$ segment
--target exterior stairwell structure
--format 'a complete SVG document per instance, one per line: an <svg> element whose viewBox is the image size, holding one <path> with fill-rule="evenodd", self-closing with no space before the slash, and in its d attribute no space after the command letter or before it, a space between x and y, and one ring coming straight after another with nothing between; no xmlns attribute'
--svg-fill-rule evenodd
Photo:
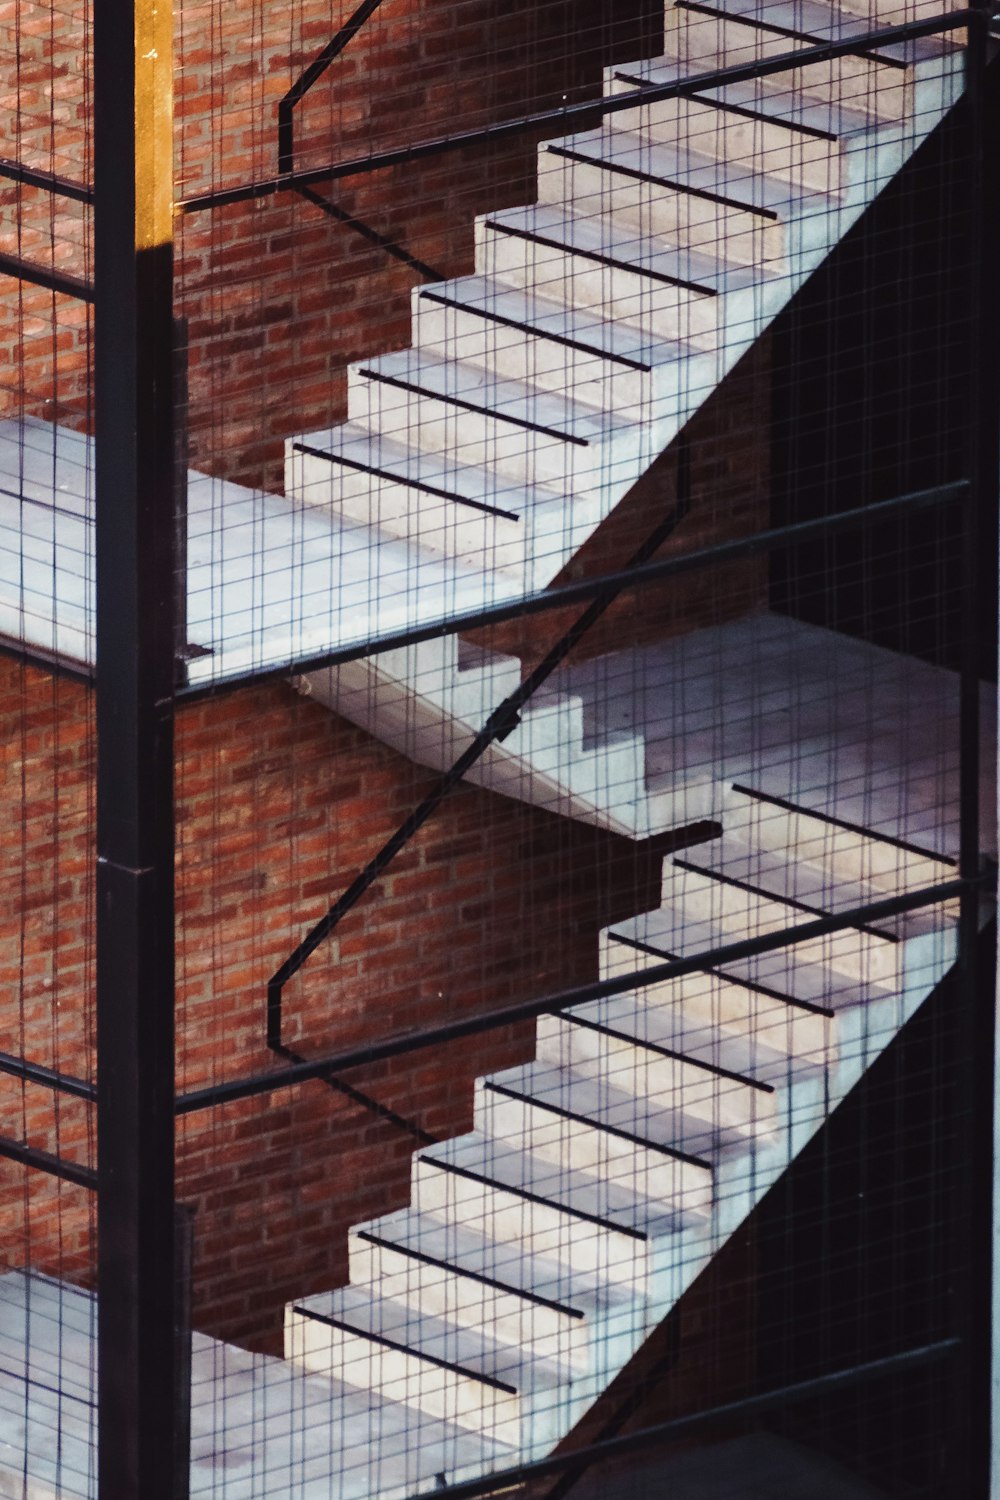
<svg viewBox="0 0 1000 1500"><path fill-rule="evenodd" d="M349 424L288 444L288 491L352 520L531 592L552 581L951 107L961 89L960 53L936 40L866 51L773 77L644 106L644 88L865 31L871 20L818 3L682 2L667 10L664 57L607 72L607 91L636 100L597 129L539 147L538 204L480 220L475 276L414 291L414 346L351 371ZM409 1207L352 1231L349 1286L288 1307L285 1354L293 1364L475 1434L487 1446L481 1471L544 1457L569 1433L954 963L957 910L947 904L624 993L539 1021L533 1062L477 1081L473 1133L415 1154ZM617 718L586 667L572 672L473 773L485 784L640 837L697 816L719 819L721 834L665 862L661 906L603 935L601 977L614 978L944 881L955 866L949 838L917 838L930 819L920 776L869 766L842 795L821 806L814 789L853 783L832 720L821 729L825 776L796 751L794 729L769 756L757 722L742 746L656 771L650 722L632 697ZM448 766L518 679L517 664L493 657L463 668L463 647L450 638L310 675L307 690L424 765ZM708 654L729 653L729 685L740 675L740 630L779 659L811 654L817 703L842 669L835 636L766 617L704 634ZM868 691L881 672L890 698L900 679L890 654L864 648ZM437 1476L442 1483L476 1473L469 1465ZM636 659L621 674L636 690ZM949 690L934 671L931 697Z"/></svg>
<svg viewBox="0 0 1000 1500"><path fill-rule="evenodd" d="M192 683L220 680L248 663L294 658L284 614L239 604L246 535L256 526L298 585L315 562L317 595L351 578L361 635L373 635L396 586L417 580L413 621L543 588L560 573L952 106L962 88L962 50L933 37L671 100L643 103L649 86L866 32L872 14L808 0L700 0L667 9L663 57L608 70L607 92L634 101L593 130L539 147L538 202L479 222L475 275L414 291L413 349L372 359L351 371L349 424L288 443L286 499L230 492L221 530L192 508L188 622L206 653L188 664ZM296 1493L348 1500L402 1498L546 1455L568 1434L953 965L957 911L941 905L610 996L539 1021L533 1061L478 1080L473 1133L414 1155L410 1207L352 1231L349 1285L288 1306L285 1363L205 1340L196 1343L192 1492L242 1496ZM949 674L822 630L765 615L567 670L473 773L484 785L637 838L709 817L722 831L666 860L659 906L603 934L601 976L621 979L674 956L689 957L941 881L955 871L957 809L934 802L957 739L957 689ZM449 766L521 675L516 660L483 656L451 636L308 675L307 690L422 765ZM41 1282L51 1330L71 1311L72 1336L37 1354L60 1390L69 1364L83 1372L73 1480L40 1478L39 1495L92 1494L93 1305L85 1294ZM15 1346L29 1347L28 1293L22 1277L0 1278ZM59 459L90 469L84 438L66 434ZM26 635L24 569L15 578L17 634ZM232 533L237 569L228 583L217 551ZM261 1461L231 1457L251 1428ZM852 732L875 703L871 745ZM27 1422L10 1447L33 1453ZM771 714L783 725L771 740L760 728ZM682 715L672 689L688 684Z"/></svg>
<svg viewBox="0 0 1000 1500"><path fill-rule="evenodd" d="M510 1465L542 1457L566 1436L941 979L954 962L957 912L948 906L786 947L765 956L632 990L539 1020L535 1061L479 1080L472 1134L416 1153L409 1208L355 1228L351 1237L350 1286L288 1307L286 1356L313 1374L340 1380L477 1434L490 1450L482 1469L498 1466L498 1447ZM660 907L604 933L601 977L626 975L674 956L693 955L947 878L951 861L731 787L724 833L666 861Z"/></svg>
<svg viewBox="0 0 1000 1500"><path fill-rule="evenodd" d="M606 116L601 127L539 146L538 203L486 216L477 222L475 275L413 290L413 348L367 361L349 371L349 422L287 443L286 492L369 533L406 543L418 590L421 560L436 556L481 577L484 600L538 590L557 577L945 115L962 90L962 50L945 37L870 50L682 98L642 104L644 89L865 34L874 18L812 0L734 0L692 5L682 0L665 10L664 57L606 70L605 92L637 104ZM308 675L304 689L422 764L443 769L464 750L500 697L517 664L481 661L451 637ZM619 737L611 777L585 755L559 753L559 746L579 745L573 700L551 694L469 773L472 780L641 837L662 828L658 809L641 790L642 744Z"/></svg>

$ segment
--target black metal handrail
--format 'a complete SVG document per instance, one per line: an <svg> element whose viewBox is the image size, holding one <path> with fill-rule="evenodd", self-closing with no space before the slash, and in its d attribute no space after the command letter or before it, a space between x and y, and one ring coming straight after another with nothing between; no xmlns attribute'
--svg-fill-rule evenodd
<svg viewBox="0 0 1000 1500"><path fill-rule="evenodd" d="M189 213L264 197L310 185L355 176L439 154L468 148L543 127L570 128L577 122L637 108L636 93L610 95L529 114L473 130L456 133L313 168L283 172L272 178L246 182L181 199L175 204L176 212ZM979 24L983 18L977 10L965 9L922 20L881 28L845 40L819 43L750 63L709 70L671 83L645 85L640 91L642 103L654 103L790 71L853 54Z"/></svg>
<svg viewBox="0 0 1000 1500"><path fill-rule="evenodd" d="M844 931L855 930L859 923L870 923L939 904L971 891L995 892L996 868L990 865L975 879L960 877L752 938L743 939L601 980L502 1006L495 1010L442 1023L294 1065L283 1070L244 1076L190 1091L177 1097L176 1112L184 1115L324 1079L328 1074L373 1064L548 1014L559 1014L586 1003L640 990L669 980L734 963Z"/></svg>
<svg viewBox="0 0 1000 1500"><path fill-rule="evenodd" d="M294 110L381 5L382 0L364 0L341 29L335 34L282 98L278 106L277 140L278 171L284 174L295 173L295 153ZM445 274L422 261L396 242L363 220L317 192L308 184L300 184L295 189L299 195L333 220L358 234L367 241L431 281L445 280Z"/></svg>
<svg viewBox="0 0 1000 1500"><path fill-rule="evenodd" d="M575 581L472 610L455 613L307 656L291 658L276 664L253 667L224 678L190 684L178 691L178 701L193 700L273 679L287 679L290 673L306 674L447 635L469 632L582 602L619 583L635 588L688 572L749 557L821 536L825 537L881 520L901 510L915 509L962 497L968 489L969 480L961 479L805 521L791 523L647 563L633 569ZM54 669L52 659L32 650L33 656Z"/></svg>

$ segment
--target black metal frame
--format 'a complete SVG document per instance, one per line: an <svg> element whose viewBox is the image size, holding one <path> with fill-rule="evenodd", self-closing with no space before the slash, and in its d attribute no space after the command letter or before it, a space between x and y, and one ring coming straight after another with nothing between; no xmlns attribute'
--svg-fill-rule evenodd
<svg viewBox="0 0 1000 1500"><path fill-rule="evenodd" d="M992 4L797 50L751 65L720 69L641 91L644 102L667 100L937 33L966 29L971 149L977 187L970 360L968 477L937 488L656 562L650 551L616 573L237 678L224 686L330 666L382 650L591 599L590 622L622 589L874 520L899 509L956 500L964 513L959 870L956 879L772 934L342 1052L175 1096L173 1075L172 722L174 702L220 688L178 688L175 679L175 456L171 431L170 245L137 237L136 189L152 165L137 134L137 42L153 0L108 0L95 22L96 189L0 158L0 175L96 207L95 287L21 262L9 272L96 303L98 561L98 1085L1 1053L0 1072L98 1104L99 1138L97 1171L4 1138L0 1155L97 1191L100 1235L100 1500L179 1500L187 1484L186 1430L190 1375L183 1290L190 1273L190 1226L174 1208L173 1117L301 1085L342 1071L780 948L959 896L969 1114L979 1149L964 1162L963 1224L976 1226L975 1273L960 1293L954 1338L793 1385L442 1491L459 1500L690 1432L720 1419L770 1409L844 1384L885 1377L904 1364L958 1358L955 1418L972 1455L970 1495L987 1493L990 1332L984 1310L990 1264L993 1006L977 1000L976 942L981 894L993 883L979 853L979 689L976 670L978 543L983 517L997 509L997 343L991 277L993 164L997 133L984 88ZM312 186L546 127L563 129L637 105L634 96L601 99L305 171L294 169L293 107L381 1L367 0L284 100L279 113L279 176L181 200L177 212L196 212ZM280 991L286 980L373 881L479 755L509 732L538 681L535 674L490 717L469 755L462 757L270 982L267 1039L281 1053ZM578 635L570 632L542 666L553 671Z"/></svg>
<svg viewBox="0 0 1000 1500"><path fill-rule="evenodd" d="M189 213L267 197L304 186L360 175L424 158L508 138L530 130L548 128L561 129L636 107L635 95L614 95L542 111L474 130L428 139L414 144L303 170L286 171L273 178L247 182L178 200L177 212ZM962 10L923 20L877 29L849 40L811 45L753 63L705 71L669 84L647 85L641 92L644 104L699 94L703 91L797 69L865 51L970 27L981 12Z"/></svg>

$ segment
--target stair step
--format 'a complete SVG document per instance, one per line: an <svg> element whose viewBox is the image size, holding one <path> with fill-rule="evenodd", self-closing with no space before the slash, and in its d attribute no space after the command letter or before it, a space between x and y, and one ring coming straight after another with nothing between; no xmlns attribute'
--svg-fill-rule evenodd
<svg viewBox="0 0 1000 1500"><path fill-rule="evenodd" d="M870 1004L891 994L892 990L833 970L802 952L804 944L793 944L749 959L728 962L720 972L723 976L752 984L779 1001L788 1001L813 1007L821 1014L834 1014L845 1009ZM668 905L616 925L608 934L606 967L609 972L626 972L679 957L699 955L750 936L706 917L695 921L683 910Z"/></svg>
<svg viewBox="0 0 1000 1500"><path fill-rule="evenodd" d="M680 0L666 11L665 53L678 59L689 73L745 64L821 42L862 38L871 27L864 21L810 0ZM873 114L884 120L901 120L913 105L910 65L940 56L942 49L929 39L806 65L797 76L809 94Z"/></svg>
<svg viewBox="0 0 1000 1500"><path fill-rule="evenodd" d="M723 268L717 263L699 280L699 268L683 250L651 239L629 224L573 211L549 201L533 207L506 210L477 221L478 261L485 273L527 287L536 287L551 299L563 299L567 305L602 309L608 316L645 331L650 339L680 339L711 350L718 343L720 287ZM752 278L747 271L729 273L728 283L750 286Z"/></svg>
<svg viewBox="0 0 1000 1500"><path fill-rule="evenodd" d="M769 176L829 195L843 187L843 156L846 143L873 128L870 115L802 94L785 75L713 89L694 95L652 102L610 117L611 128L633 133L646 141L689 148L717 160L753 160ZM675 59L665 58L607 70L607 92L614 95L634 94L640 100L645 89L680 82L688 73Z"/></svg>
<svg viewBox="0 0 1000 1500"><path fill-rule="evenodd" d="M524 1440L522 1396L540 1390L552 1391L569 1376L565 1368L537 1358L446 1319L437 1318L390 1299L372 1295L370 1288L347 1287L335 1292L317 1295L290 1306L286 1315L286 1357L306 1369L403 1403L501 1442L519 1444Z"/></svg>
<svg viewBox="0 0 1000 1500"><path fill-rule="evenodd" d="M610 1033L667 1050L715 1068L737 1079L747 1078L776 1087L786 1086L802 1071L828 1064L833 1044L832 1015L765 995L747 986L715 975L696 973L596 1001L574 1009L571 1016L605 1027ZM634 950L627 950L630 965Z"/></svg>
<svg viewBox="0 0 1000 1500"><path fill-rule="evenodd" d="M657 375L673 369L676 382L692 351L690 345L663 343L591 306L577 306L541 296L538 291L491 277L474 276L414 290L414 345L434 356L455 358L482 367L497 378L510 379L560 393L572 388L574 400L600 410L630 413L652 401Z"/></svg>
<svg viewBox="0 0 1000 1500"><path fill-rule="evenodd" d="M795 850L797 859L826 868L839 880L872 887L872 900L935 884L954 876L956 867L954 860L891 835L887 830L877 832L812 808L736 783L728 796L724 815L726 831L762 850L777 851Z"/></svg>
<svg viewBox="0 0 1000 1500"><path fill-rule="evenodd" d="M404 1210L351 1230L351 1284L378 1283L379 1295L406 1302L418 1310L487 1332L491 1339L524 1347L537 1356L583 1369L592 1361L595 1320L605 1329L612 1315L631 1328L637 1317L635 1299L621 1288L575 1272L534 1252L530 1239L522 1243L484 1238L463 1223Z"/></svg>
<svg viewBox="0 0 1000 1500"><path fill-rule="evenodd" d="M760 846L736 835L724 833L721 837L689 851L685 857L687 863L705 872L799 906L808 915L826 915L850 911L885 898L888 893L862 881L843 878L820 863L789 856L787 852ZM870 931L884 933L896 940L905 940L940 930L942 922L958 919L958 900L948 903L948 909L933 908L881 919L870 925Z"/></svg>
<svg viewBox="0 0 1000 1500"><path fill-rule="evenodd" d="M595 1006L623 1007L623 1025L633 1024L654 1040L670 1046L675 1037L685 1038L688 1027L707 1028L723 1042L735 1038L750 1055L751 1072L761 1054L765 1070L778 1056L786 1067L824 1067L836 1053L836 1012L827 1004L795 998L729 973L702 971L648 985L607 1001L594 1002ZM601 968L602 978L637 972L666 961L665 955L616 928L606 932L602 939ZM771 1082L782 1083L781 1077L766 1070L761 1075ZM739 1053L735 1071L748 1071Z"/></svg>
<svg viewBox="0 0 1000 1500"><path fill-rule="evenodd" d="M750 1049L724 1037L713 1045L713 1034L703 1029L664 1042L637 1035L643 1024L635 1016L639 1001L631 997L631 1012L623 1005L609 1015L606 1002L559 1015L539 1017L536 1060L642 1098L664 1100L713 1127L755 1132L770 1125L775 1111L775 1085L746 1068ZM782 1077L788 1073L788 1059L776 1054L771 1058L773 1075ZM744 1068L726 1066L725 1060L744 1063Z"/></svg>
<svg viewBox="0 0 1000 1500"><path fill-rule="evenodd" d="M354 424L344 424L295 443L298 461L291 466L294 490L314 505L327 504L360 524L402 537L423 548L471 562L488 558L494 567L519 573L538 567L544 574L548 535L554 537L560 548L565 544L567 519L564 495L538 485L526 486L498 475L492 468L460 463L448 455L424 452Z"/></svg>
<svg viewBox="0 0 1000 1500"><path fill-rule="evenodd" d="M619 1179L632 1191L683 1213L706 1210L711 1206L713 1173L721 1154L746 1153L752 1140L744 1131L713 1124L687 1111L669 1095L657 1098L640 1097L567 1069L538 1061L478 1081L475 1116L478 1128L508 1142L523 1142L524 1149L566 1168Z"/></svg>
<svg viewBox="0 0 1000 1500"><path fill-rule="evenodd" d="M623 483L627 483L639 464L647 465L655 455L644 450L649 441L641 425L605 414L537 386L496 377L479 366L440 358L418 350L405 350L351 368L349 375L349 415L354 422L388 432L405 432L409 444L431 452L452 454L464 464L485 465L521 484L547 483L571 494L600 489L615 479L615 463L622 465Z"/></svg>
<svg viewBox="0 0 1000 1500"><path fill-rule="evenodd" d="M806 923L826 913L810 910L729 879L678 856L664 865L663 907L673 909L683 952L691 952L689 929L708 923L725 942L766 935ZM795 945L796 963L807 962L821 965L850 978L893 987L901 983L907 945L882 929L854 927Z"/></svg>
<svg viewBox="0 0 1000 1500"><path fill-rule="evenodd" d="M420 1212L458 1218L485 1238L532 1244L533 1250L578 1274L588 1275L644 1296L654 1268L654 1244L705 1228L705 1216L662 1205L637 1191L635 1179L612 1174L602 1177L563 1167L526 1149L475 1132L421 1152L414 1158L412 1206Z"/></svg>
<svg viewBox="0 0 1000 1500"><path fill-rule="evenodd" d="M788 231L789 222L804 215L829 214L831 204L828 196L798 188L780 178L765 176L751 160L722 161L674 143L665 144L607 126L540 147L538 180L540 204L571 204L575 218L610 219L618 226L628 226L643 239L659 237L709 258L723 255L727 263L780 269L789 250Z"/></svg>

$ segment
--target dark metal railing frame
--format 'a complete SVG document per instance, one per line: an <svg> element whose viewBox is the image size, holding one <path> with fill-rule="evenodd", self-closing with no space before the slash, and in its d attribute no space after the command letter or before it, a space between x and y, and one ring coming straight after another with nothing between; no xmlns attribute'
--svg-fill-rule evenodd
<svg viewBox="0 0 1000 1500"><path fill-rule="evenodd" d="M177 200L175 210L185 214L258 199L309 185L356 176L436 155L492 142L537 129L564 128L646 104L694 95L703 91L794 70L817 63L973 26L981 12L968 8L924 20L877 28L863 35L836 42L819 43L751 63L708 70L668 84L647 85L631 94L606 96L533 113L472 130L434 138L348 160L330 162L316 167L283 172L272 178L248 181Z"/></svg>
<svg viewBox="0 0 1000 1500"><path fill-rule="evenodd" d="M331 1072L441 1044L469 1034L546 1013L557 1013L590 999L656 983L709 965L718 965L815 938L851 926L958 897L960 902L960 958L968 1007L968 1097L974 1126L980 1124L980 1147L992 1132L992 1102L974 1059L993 1056L993 1006L975 1005L975 943L981 894L991 882L993 873L981 870L977 800L979 771L977 628L975 588L979 518L997 503L997 393L995 317L981 315L995 306L990 279L990 241L985 199L992 186L988 164L995 159L984 97L987 38L993 15L992 3L922 21L876 29L842 42L817 44L746 66L713 70L667 85L648 87L641 91L641 102L648 103L692 95L711 88L797 69L857 52L966 28L976 190L983 200L976 222L977 265L970 289L974 327L979 329L971 355L970 396L970 482L944 487L963 498L967 522L962 584L964 593L960 769L961 847L958 877L933 887L798 926L792 929L645 968L630 974L552 995L537 997L484 1014L372 1044L364 1048L293 1065L278 1072L235 1080L173 1097L174 1113L185 1114L222 1106L233 1100L270 1093L318 1079ZM969 1371L959 1382L967 1399L955 1407L971 1443L976 1441L979 1428L967 1425L983 1411L981 1375L989 1373L989 1332L981 1298L982 1278L990 1279L989 1249L984 1234L972 1287L967 1291L959 1337L831 1374L636 1433L609 1439L573 1454L563 1455L435 1493L457 1500L493 1491L512 1482L640 1446L657 1438L676 1436L729 1415L743 1415L828 1389L835 1383L879 1377L904 1360L922 1362L943 1357L966 1343L970 1351ZM185 1403L184 1351L178 1346L164 1355L164 1335L176 1343L176 1321L167 1328L158 1312L155 1337L137 1346L105 1320L100 1332L101 1368L109 1380L113 1369L119 1378L139 1351L136 1389L124 1407L117 1392L117 1436L127 1429L134 1454L134 1439L146 1432L151 1444L139 1455L144 1468L144 1488L136 1487L134 1472L129 1476L109 1450L100 1493L106 1500L183 1494L187 1472L182 1474L184 1437L181 1432L180 1447L168 1442L175 1456L168 1473L157 1473L149 1458L163 1438L151 1424L163 1424L165 1412L140 1405L139 1386L173 1392L169 1400L173 1408ZM560 130L637 105L635 96L606 98L533 114L474 131L418 142L406 147L300 171L282 171L278 176L184 199L175 205L176 212L186 214L340 179L550 126ZM125 1192L139 1195L129 1202L122 1200L121 1182L113 1181L111 1153L104 1156L97 1171L6 1138L0 1141L0 1155L88 1188L97 1188L99 1209L107 1226L109 1212L118 1215L123 1245L131 1244L137 1273L167 1270L172 1285L174 1260L184 1262L185 1254L174 1248L175 1236L168 1233L169 1249L136 1235L136 1209L156 1198L156 1216L163 1203L172 1201L172 1171L162 1172L159 1160L145 1163L155 1180L132 1183ZM126 978L129 989L134 987L128 964L143 961L143 921L140 887L148 875L148 867L122 859L115 868L136 899L117 933L104 925L105 994L112 994L107 982L115 972ZM104 266L97 262L99 308L125 297L131 319L154 284L137 282L129 265L129 229L120 211L128 205L109 196L104 200L119 228L105 230L104 244L119 243L118 259L127 269L122 285L115 286L115 253ZM110 426L121 428L124 415L138 397L143 422L160 423L167 419L163 409L157 414L147 401L169 402L170 379L137 390L127 388L127 372L114 368L114 347L106 334L97 347L98 382L104 381L105 411L113 392L119 396L123 407ZM103 1077L107 1067L133 1069L139 1059L159 1101L165 1079L172 1080L172 1059L152 1051L136 1031L112 1037L106 1016L99 1051L99 1074ZM119 26L118 35L112 36L113 16L95 44L97 83L94 94L108 122L125 100L121 77L115 77L110 64L121 56L121 37L132 28ZM112 685L120 666L125 695L132 730L140 737L150 731L149 711L161 716L186 695L176 692L161 701L152 681L136 695L128 664L124 661L101 669L105 684ZM114 542L108 536L104 567L117 567L116 588L133 598L148 565L152 553L132 535ZM0 1069L28 1082L92 1101L94 1088L86 1081L4 1054ZM19 181L86 204L95 196L88 187L0 159L0 177ZM990 1215L990 1183L982 1180L982 1159L969 1152L963 1201L980 1232ZM570 595L598 597L602 588L608 589L610 577L501 607L506 618L567 603ZM666 559L664 565L649 564L626 575L628 587L679 571L685 566L705 565L710 553L718 562L724 553L738 555L729 543L722 548L703 549L699 564L683 559ZM158 773L154 757L139 774L135 787L136 817L125 843L150 836L151 830L141 826L145 799ZM173 680L174 641L146 633L157 654L153 667L166 684ZM129 449L133 466L123 493L136 516L140 497L136 479L148 457L138 440ZM152 1106L139 1092L132 1097L126 1109L162 1135L158 1102ZM454 629L472 628L464 623L444 622L403 634L413 641ZM173 851L165 846L163 823L151 834L157 863L165 869ZM105 172L118 157L127 173L134 167L130 144L109 149ZM119 1153L127 1173L132 1173L138 1162L138 1136ZM161 720L151 733L157 754L169 740L169 726ZM102 1452L113 1442L110 1409L101 1420ZM114 652L113 612L105 614L104 639ZM119 1152L108 1129L101 1130L105 1153ZM105 806L112 787L112 766L103 770ZM778 544L777 534L770 533L767 541L749 538L746 547ZM93 290L84 283L71 293L89 301ZM122 1425L121 1417L129 1403L136 1426ZM333 652L317 665L329 665L349 658ZM369 655L378 643L369 643L352 655ZM111 1287L111 1263L106 1263L103 1274L106 1287ZM150 1313L138 1304L140 1317L149 1323ZM785 534L802 536L802 528L789 527ZM107 1079L102 1096L106 1112L109 1096ZM104 838L113 832L111 823L104 823ZM152 314L163 318L165 309L153 307ZM844 524L839 517L832 517L830 527ZM102 485L108 495L110 469ZM102 874L103 885L108 888L108 868ZM370 14L378 0L367 0ZM124 140L131 134L127 128L119 132ZM506 721L494 725L502 733ZM867 507L872 518L879 508ZM141 611L137 625L143 634ZM40 268L27 266L28 274ZM398 632L392 644L401 643ZM156 482L166 482L161 472Z"/></svg>
<svg viewBox="0 0 1000 1500"><path fill-rule="evenodd" d="M289 174L295 171L295 109L380 7L382 0L362 0L362 4L322 49L279 102L277 114L277 153L279 174ZM430 266L366 222L315 191L309 185L299 185L296 190L300 196L333 220L354 232L431 281L444 279L443 273Z"/></svg>

